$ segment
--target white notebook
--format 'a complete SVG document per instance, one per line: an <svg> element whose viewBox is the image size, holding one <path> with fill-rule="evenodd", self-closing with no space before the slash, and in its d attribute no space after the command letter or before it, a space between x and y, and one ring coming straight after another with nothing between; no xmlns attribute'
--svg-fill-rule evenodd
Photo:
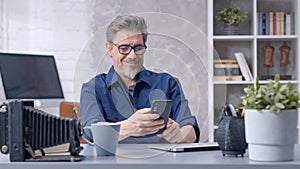
<svg viewBox="0 0 300 169"><path fill-rule="evenodd" d="M159 150L173 152L182 152L199 151L205 151L220 150L218 143L214 142L210 143L198 143L180 144L154 144L148 145L149 148Z"/></svg>

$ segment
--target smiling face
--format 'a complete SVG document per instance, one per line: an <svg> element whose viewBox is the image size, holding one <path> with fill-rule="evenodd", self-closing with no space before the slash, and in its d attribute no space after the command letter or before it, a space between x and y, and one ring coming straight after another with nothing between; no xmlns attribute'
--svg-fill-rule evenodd
<svg viewBox="0 0 300 169"><path fill-rule="evenodd" d="M123 80L134 80L137 74L138 74L142 67L143 63L144 60L143 55L136 55L133 49L132 49L128 55L120 54L119 51L118 46L123 45L128 45L133 46L140 45L144 45L143 37L141 33L137 32L132 32L124 30L118 32L114 39L114 44L116 45L110 46L107 42L106 47L109 55L111 56L113 64L115 70Z"/></svg>

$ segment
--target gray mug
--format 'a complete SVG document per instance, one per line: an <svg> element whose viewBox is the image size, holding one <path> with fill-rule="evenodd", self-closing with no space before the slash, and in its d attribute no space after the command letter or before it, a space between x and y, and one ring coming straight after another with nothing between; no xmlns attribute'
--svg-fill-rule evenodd
<svg viewBox="0 0 300 169"><path fill-rule="evenodd" d="M84 131L88 133L88 132L92 131L92 133L93 141L90 140L84 137L83 137L85 141L92 145L94 145L96 149L97 156L111 156L115 155L118 142L119 133L120 127L120 123L99 122L98 122L94 123L89 126L84 127Z"/></svg>

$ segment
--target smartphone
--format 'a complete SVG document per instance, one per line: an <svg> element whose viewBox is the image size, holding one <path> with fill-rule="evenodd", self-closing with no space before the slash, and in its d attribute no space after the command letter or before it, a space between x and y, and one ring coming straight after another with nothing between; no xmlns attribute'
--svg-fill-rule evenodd
<svg viewBox="0 0 300 169"><path fill-rule="evenodd" d="M161 134L163 132L167 125L169 116L171 111L172 105L172 100L155 100L152 102L151 109L152 113L156 113L159 114L161 119L165 119L164 120L165 127L161 129L157 132L157 134Z"/></svg>

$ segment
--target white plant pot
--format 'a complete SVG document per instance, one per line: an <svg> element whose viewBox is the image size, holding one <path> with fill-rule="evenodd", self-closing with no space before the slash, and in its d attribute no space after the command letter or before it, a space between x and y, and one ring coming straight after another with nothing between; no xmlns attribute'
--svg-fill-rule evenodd
<svg viewBox="0 0 300 169"><path fill-rule="evenodd" d="M270 112L269 110L253 110L249 109L245 111L245 128L246 142L248 143L249 155L250 160L261 161L288 161L293 160L294 154L294 145L296 142L298 134L297 133L298 109L284 110L279 113Z"/></svg>

